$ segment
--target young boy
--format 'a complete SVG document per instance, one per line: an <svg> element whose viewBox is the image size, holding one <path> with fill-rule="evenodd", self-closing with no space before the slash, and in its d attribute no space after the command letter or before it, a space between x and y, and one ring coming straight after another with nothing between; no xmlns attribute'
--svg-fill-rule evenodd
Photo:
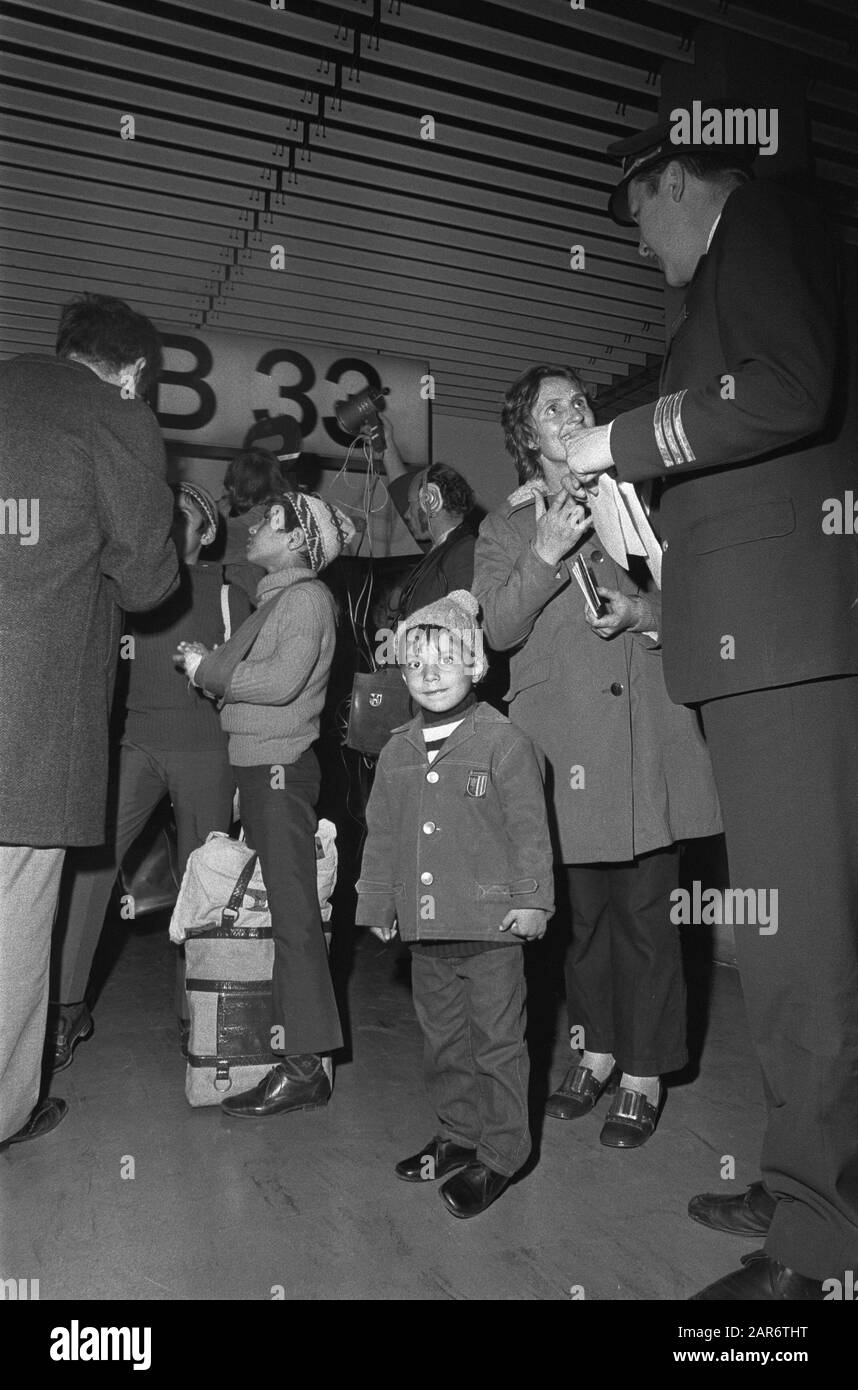
<svg viewBox="0 0 858 1390"><path fill-rule="evenodd" d="M459 589L410 615L399 631L399 656L410 695L421 708L416 718L395 732L381 753L367 810L368 835L358 886L357 922L387 942L397 933L411 945L413 1000L425 1043L425 1080L438 1120L437 1134L419 1152L396 1165L396 1174L405 1181L436 1180L452 1173L440 1194L454 1217L479 1216L503 1191L530 1153L527 1098L529 1067L524 1034L526 993L520 942L542 938L554 906L552 862L541 767L532 742L495 709L478 702L473 686L485 672L477 600Z"/></svg>

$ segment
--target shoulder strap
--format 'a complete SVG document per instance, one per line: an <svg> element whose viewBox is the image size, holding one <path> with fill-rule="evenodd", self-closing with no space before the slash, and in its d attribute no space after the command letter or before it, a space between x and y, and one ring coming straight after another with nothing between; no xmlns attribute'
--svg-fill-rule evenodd
<svg viewBox="0 0 858 1390"><path fill-rule="evenodd" d="M222 911L221 924L221 929L226 930L233 926L239 914L241 904L245 895L257 863L257 856L254 852L247 861L237 879L227 904Z"/></svg>

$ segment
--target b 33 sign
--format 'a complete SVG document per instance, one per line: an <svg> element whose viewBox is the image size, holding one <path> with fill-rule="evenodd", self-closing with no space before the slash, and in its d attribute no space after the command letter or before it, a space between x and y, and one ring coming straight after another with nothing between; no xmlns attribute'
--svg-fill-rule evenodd
<svg viewBox="0 0 858 1390"><path fill-rule="evenodd" d="M335 420L334 403L369 386L391 388L385 403L395 421L397 442L406 461L416 464L428 462L428 414L431 385L426 364L413 359L389 357L295 342L285 335L278 339L205 329L185 335L162 331L164 365L154 406L165 439L186 445L189 454L197 448L240 449L271 432L265 424L287 413L299 421L305 452L341 461L351 440Z"/></svg>

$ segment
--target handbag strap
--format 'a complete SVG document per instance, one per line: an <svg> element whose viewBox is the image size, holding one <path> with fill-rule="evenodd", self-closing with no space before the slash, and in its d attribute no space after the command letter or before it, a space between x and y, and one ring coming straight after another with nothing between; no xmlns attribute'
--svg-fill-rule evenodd
<svg viewBox="0 0 858 1390"><path fill-rule="evenodd" d="M228 583L223 583L221 587L221 611L223 623L224 635L224 641L229 641L232 634L231 617L229 602L229 593L230 587Z"/></svg>
<svg viewBox="0 0 858 1390"><path fill-rule="evenodd" d="M221 930L227 930L233 925L239 914L240 908L257 863L258 856L254 853L247 861L237 879L227 904L222 910L221 921Z"/></svg>

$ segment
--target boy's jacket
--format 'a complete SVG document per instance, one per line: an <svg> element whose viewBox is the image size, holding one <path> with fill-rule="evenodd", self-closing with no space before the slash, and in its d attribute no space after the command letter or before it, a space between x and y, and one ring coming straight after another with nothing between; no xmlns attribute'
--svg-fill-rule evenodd
<svg viewBox="0 0 858 1390"><path fill-rule="evenodd" d="M512 932L499 932L500 923L512 907L554 908L552 857L547 819L541 757L528 737L491 707L477 703L444 743L431 765L427 757L420 716L395 731L380 756L367 811L368 836L358 885L357 925L390 926L396 918L402 940L489 939L513 945L520 941Z"/></svg>

